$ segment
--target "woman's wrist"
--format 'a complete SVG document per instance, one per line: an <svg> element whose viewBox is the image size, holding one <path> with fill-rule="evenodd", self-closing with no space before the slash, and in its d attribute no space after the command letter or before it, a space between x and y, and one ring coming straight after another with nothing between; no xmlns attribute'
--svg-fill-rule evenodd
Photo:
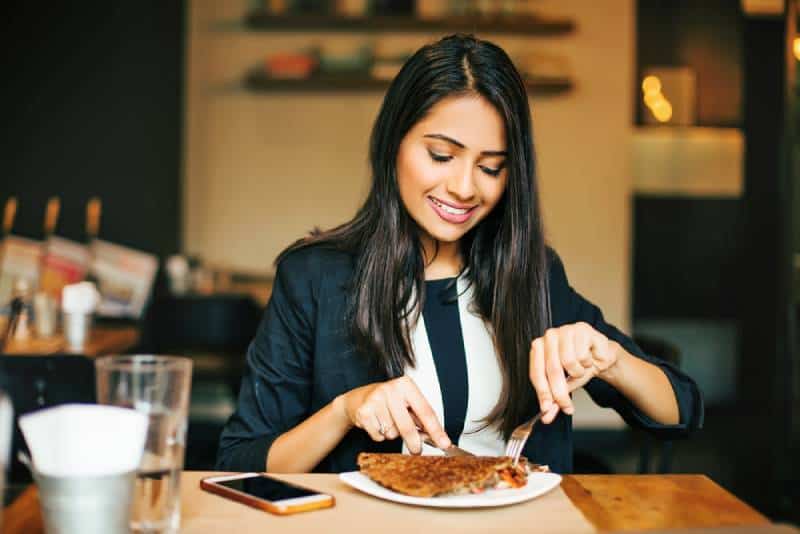
<svg viewBox="0 0 800 534"><path fill-rule="evenodd" d="M680 423L680 411L674 391L666 374L659 366L636 356L628 352L618 343L611 341L611 350L616 351L615 363L597 375L617 390L648 416L661 424L671 425Z"/></svg>
<svg viewBox="0 0 800 534"><path fill-rule="evenodd" d="M334 412L338 420L349 430L353 425L353 424L348 414L347 403L348 401L347 396L353 391L349 391L336 396L331 404Z"/></svg>
<svg viewBox="0 0 800 534"><path fill-rule="evenodd" d="M613 386L618 387L622 382L624 380L625 370L629 363L628 359L630 356L618 342L609 339L609 344L610 350L615 351L616 356L612 365L606 369L598 373L598 377Z"/></svg>

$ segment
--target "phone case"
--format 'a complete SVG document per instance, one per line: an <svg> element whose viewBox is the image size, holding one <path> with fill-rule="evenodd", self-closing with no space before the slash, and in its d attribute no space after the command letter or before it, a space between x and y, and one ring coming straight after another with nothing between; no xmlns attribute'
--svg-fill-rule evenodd
<svg viewBox="0 0 800 534"><path fill-rule="evenodd" d="M224 477L208 477L200 480L200 485L201 489L228 499L277 515L287 515L331 507L335 505L335 500L333 496L322 493L318 493L329 498L303 504L284 506L277 506L273 503L229 488L216 483L215 479ZM304 488L310 491L317 491L310 488Z"/></svg>

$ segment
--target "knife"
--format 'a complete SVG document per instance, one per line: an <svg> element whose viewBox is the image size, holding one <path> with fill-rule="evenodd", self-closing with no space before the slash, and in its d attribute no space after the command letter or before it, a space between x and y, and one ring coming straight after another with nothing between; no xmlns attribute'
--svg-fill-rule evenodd
<svg viewBox="0 0 800 534"><path fill-rule="evenodd" d="M442 448L438 447L428 435L424 432L420 432L423 443L440 450L444 452L445 456L453 457L462 456L474 456L474 454L462 449L457 446L453 444L446 448Z"/></svg>
<svg viewBox="0 0 800 534"><path fill-rule="evenodd" d="M409 414L413 420L422 442L432 447L440 450L444 452L446 456L473 456L475 455L452 444L446 448L440 448L435 443L423 429L422 423L413 411L409 410Z"/></svg>
<svg viewBox="0 0 800 534"><path fill-rule="evenodd" d="M451 442L450 446L446 448L440 448L435 443L423 429L422 423L413 411L409 410L409 414L413 420L421 438L422 442L432 447L440 450L444 452L446 456L475 456L474 454L460 448Z"/></svg>

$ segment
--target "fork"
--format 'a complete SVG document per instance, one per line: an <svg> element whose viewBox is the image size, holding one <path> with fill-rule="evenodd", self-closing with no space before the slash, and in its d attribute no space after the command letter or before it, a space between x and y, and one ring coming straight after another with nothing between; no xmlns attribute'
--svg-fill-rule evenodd
<svg viewBox="0 0 800 534"><path fill-rule="evenodd" d="M516 466L524 446L529 438L533 428L540 419L545 415L545 411L541 411L531 419L521 424L514 429L507 444L505 455L511 457L513 461L513 465ZM587 373L584 377L578 378L571 378L567 380L567 388L569 393L571 393L588 382L598 372L595 367L593 373Z"/></svg>
<svg viewBox="0 0 800 534"><path fill-rule="evenodd" d="M510 456L513 460L512 466L517 465L522 451L536 423L541 419L545 412L541 410L536 416L516 427L513 431L506 447L505 456Z"/></svg>

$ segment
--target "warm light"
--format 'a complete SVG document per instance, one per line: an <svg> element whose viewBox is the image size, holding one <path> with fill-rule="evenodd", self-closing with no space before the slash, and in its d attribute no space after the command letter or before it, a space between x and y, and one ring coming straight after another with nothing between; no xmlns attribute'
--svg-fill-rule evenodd
<svg viewBox="0 0 800 534"><path fill-rule="evenodd" d="M663 94L659 93L649 93L645 94L644 99L645 104L651 109L658 101L664 100Z"/></svg>
<svg viewBox="0 0 800 534"><path fill-rule="evenodd" d="M797 60L800 60L800 37L796 37L793 42L793 52Z"/></svg>
<svg viewBox="0 0 800 534"><path fill-rule="evenodd" d="M672 106L666 99L662 99L654 105L651 109L652 113L659 122L668 122L672 116Z"/></svg>
<svg viewBox="0 0 800 534"><path fill-rule="evenodd" d="M660 79L652 74L643 79L642 85L642 89L644 93L644 103L649 108L656 120L663 123L669 121L672 116L672 106L661 92L662 86Z"/></svg>
<svg viewBox="0 0 800 534"><path fill-rule="evenodd" d="M650 75L644 78L642 85L642 89L646 95L655 95L660 93L662 85L658 77Z"/></svg>

